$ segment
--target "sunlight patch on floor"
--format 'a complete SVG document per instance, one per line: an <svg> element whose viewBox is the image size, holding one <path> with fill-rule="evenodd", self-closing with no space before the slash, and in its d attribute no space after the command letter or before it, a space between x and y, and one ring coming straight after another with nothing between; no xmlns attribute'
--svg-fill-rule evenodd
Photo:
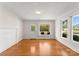
<svg viewBox="0 0 79 59"><path fill-rule="evenodd" d="M39 43L40 55L49 55L51 52L51 45L49 43L45 42L46 43Z"/></svg>
<svg viewBox="0 0 79 59"><path fill-rule="evenodd" d="M68 56L68 54L63 50L61 50L61 54L64 56Z"/></svg>
<svg viewBox="0 0 79 59"><path fill-rule="evenodd" d="M30 49L32 54L34 54L36 51L36 47L35 46L31 46Z"/></svg>

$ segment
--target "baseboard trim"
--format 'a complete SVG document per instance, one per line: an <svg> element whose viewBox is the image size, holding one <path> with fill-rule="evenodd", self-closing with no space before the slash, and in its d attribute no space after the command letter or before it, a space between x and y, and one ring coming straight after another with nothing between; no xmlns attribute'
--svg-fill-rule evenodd
<svg viewBox="0 0 79 59"><path fill-rule="evenodd" d="M49 38L45 39L47 38L24 38L25 41L25 39L29 40L27 39L34 40L55 40L57 39Z"/></svg>

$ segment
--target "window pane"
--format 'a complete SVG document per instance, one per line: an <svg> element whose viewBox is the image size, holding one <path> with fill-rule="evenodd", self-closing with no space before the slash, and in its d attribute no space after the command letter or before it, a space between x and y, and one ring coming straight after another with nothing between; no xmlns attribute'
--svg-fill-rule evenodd
<svg viewBox="0 0 79 59"><path fill-rule="evenodd" d="M49 31L49 25L45 24L41 24L43 25L40 25L40 31Z"/></svg>
<svg viewBox="0 0 79 59"><path fill-rule="evenodd" d="M73 31L72 29L73 33L73 40L78 41L79 41L79 16L74 16L72 17L72 21Z"/></svg>
<svg viewBox="0 0 79 59"><path fill-rule="evenodd" d="M63 37L67 38L67 28L68 30L67 25L68 21L67 20L63 21L62 27L63 25L62 31L63 29L62 33L63 31L62 36Z"/></svg>
<svg viewBox="0 0 79 59"><path fill-rule="evenodd" d="M45 34L49 35L50 34L49 29L49 25L47 24L41 24L40 27L40 32L43 36Z"/></svg>
<svg viewBox="0 0 79 59"><path fill-rule="evenodd" d="M31 31L35 31L35 25L31 25Z"/></svg>

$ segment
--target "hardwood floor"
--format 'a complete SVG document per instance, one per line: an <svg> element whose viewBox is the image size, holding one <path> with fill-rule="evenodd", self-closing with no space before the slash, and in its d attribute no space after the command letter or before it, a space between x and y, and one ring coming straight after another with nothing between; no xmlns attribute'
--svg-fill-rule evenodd
<svg viewBox="0 0 79 59"><path fill-rule="evenodd" d="M59 42L53 39L49 40L38 39L34 40L35 39L31 40L33 39L29 40L24 39L24 40L21 41L15 45L5 51L1 53L0 54L2 56L79 56L79 54L73 51Z"/></svg>

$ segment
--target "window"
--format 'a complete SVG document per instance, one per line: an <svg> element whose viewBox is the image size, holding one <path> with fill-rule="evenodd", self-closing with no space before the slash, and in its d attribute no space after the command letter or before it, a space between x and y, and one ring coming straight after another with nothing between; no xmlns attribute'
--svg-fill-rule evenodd
<svg viewBox="0 0 79 59"><path fill-rule="evenodd" d="M67 25L68 21L66 20L62 22L62 37L67 38L67 29L68 29Z"/></svg>
<svg viewBox="0 0 79 59"><path fill-rule="evenodd" d="M35 31L35 25L33 23L31 26L31 31Z"/></svg>
<svg viewBox="0 0 79 59"><path fill-rule="evenodd" d="M72 19L72 26L73 28L72 27L73 36L73 40L79 42L79 16L73 16Z"/></svg>
<svg viewBox="0 0 79 59"><path fill-rule="evenodd" d="M49 24L41 24L40 27L40 34L43 35L45 34L49 35L50 33L49 28Z"/></svg>

